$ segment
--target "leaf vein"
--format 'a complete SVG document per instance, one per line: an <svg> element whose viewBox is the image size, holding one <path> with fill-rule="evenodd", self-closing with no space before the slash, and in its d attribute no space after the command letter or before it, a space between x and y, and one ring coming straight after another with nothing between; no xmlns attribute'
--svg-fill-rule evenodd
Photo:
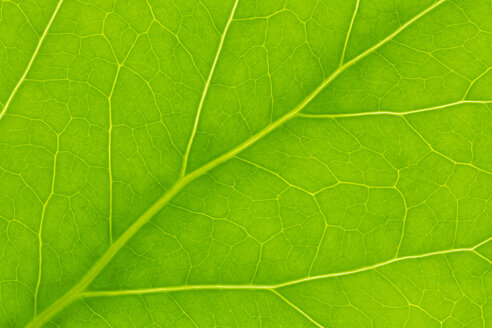
<svg viewBox="0 0 492 328"><path fill-rule="evenodd" d="M9 106L16 94L18 90L23 83L31 68L47 35L50 28L64 0L60 0L57 5L43 33L40 38L32 56L23 74L14 88L0 113L0 121L5 114Z"/></svg>
<svg viewBox="0 0 492 328"><path fill-rule="evenodd" d="M183 159L182 167L181 172L181 176L185 176L188 162L188 159L195 136L196 135L201 114L204 104L211 82L212 78L214 74L217 63L220 56L227 33L232 22L239 0L236 0L235 2L229 18L227 22L218 47L209 75L205 84L197 111L192 132L191 133Z"/></svg>
<svg viewBox="0 0 492 328"><path fill-rule="evenodd" d="M411 260L427 258L435 256L457 253L472 253L491 263L488 259L475 250L479 247L492 240L492 238L490 238L472 247L446 250L417 255L413 255L396 258L364 267L352 270L331 273L303 278L270 285L188 285L152 288L140 289L97 291L89 291L81 293L80 297L84 298L93 297L103 297L142 294L193 291L194 290L273 290L295 285L307 282L330 278L347 276L381 268L391 264Z"/></svg>
<svg viewBox="0 0 492 328"><path fill-rule="evenodd" d="M186 186L192 181L232 158L252 145L265 136L296 116L334 80L343 72L388 42L404 30L413 23L445 2L447 0L440 0L429 7L417 15L401 26L390 35L373 46L349 61L335 71L314 90L299 104L292 110L239 145L197 169L183 176L130 226L107 250L94 265L81 279L75 286L41 313L32 320L28 327L32 328L41 326L69 304L79 297L86 288L106 266L121 248L155 215L175 196Z"/></svg>

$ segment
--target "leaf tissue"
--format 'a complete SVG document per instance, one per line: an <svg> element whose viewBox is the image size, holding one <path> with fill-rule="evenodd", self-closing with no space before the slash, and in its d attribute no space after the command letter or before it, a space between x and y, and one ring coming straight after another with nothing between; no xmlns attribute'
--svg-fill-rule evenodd
<svg viewBox="0 0 492 328"><path fill-rule="evenodd" d="M0 328L175 327L339 327L492 328L492 0L0 0Z"/></svg>

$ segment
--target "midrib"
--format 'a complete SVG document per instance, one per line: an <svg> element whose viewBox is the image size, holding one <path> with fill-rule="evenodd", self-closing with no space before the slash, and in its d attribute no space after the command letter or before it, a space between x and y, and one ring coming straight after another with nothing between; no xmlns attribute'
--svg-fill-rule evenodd
<svg viewBox="0 0 492 328"><path fill-rule="evenodd" d="M99 259L80 281L80 282L59 299L34 318L27 326L31 328L40 327L69 304L81 296L81 294L85 289L97 276L106 266L116 254L140 229L144 225L154 216L177 194L186 186L197 178L205 174L243 151L294 117L304 108L329 84L347 69L388 42L404 30L410 25L443 3L446 0L440 0L408 21L390 35L373 46L341 66L327 78L299 104L295 108L236 147L181 178L147 210L117 239Z"/></svg>

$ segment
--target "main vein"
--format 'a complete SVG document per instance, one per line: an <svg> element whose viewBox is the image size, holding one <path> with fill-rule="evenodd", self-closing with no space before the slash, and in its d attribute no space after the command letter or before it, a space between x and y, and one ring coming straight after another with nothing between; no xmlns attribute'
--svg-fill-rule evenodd
<svg viewBox="0 0 492 328"><path fill-rule="evenodd" d="M57 5L43 33L40 38L32 56L24 72L16 85L13 90L0 113L0 120L4 116L10 104L14 98L18 90L24 81L32 66L32 65L36 58L50 28L62 4L63 0L60 0Z"/></svg>
<svg viewBox="0 0 492 328"><path fill-rule="evenodd" d="M147 210L115 241L86 274L73 288L33 319L27 327L33 328L41 326L49 320L66 306L81 296L81 294L86 288L106 266L116 254L140 229L144 225L153 217L177 194L187 185L192 181L208 172L219 165L232 158L255 143L262 138L296 116L303 109L335 79L344 71L376 50L388 42L404 30L410 25L443 3L446 0L440 0L401 26L393 33L373 46L341 66L328 77L299 104L292 110L245 141L234 148L199 168L183 176Z"/></svg>

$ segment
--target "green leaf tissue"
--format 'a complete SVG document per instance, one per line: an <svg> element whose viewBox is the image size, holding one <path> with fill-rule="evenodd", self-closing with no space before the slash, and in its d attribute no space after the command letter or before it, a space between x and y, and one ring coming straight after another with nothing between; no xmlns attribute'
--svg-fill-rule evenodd
<svg viewBox="0 0 492 328"><path fill-rule="evenodd" d="M0 0L0 328L309 328L492 328L492 0Z"/></svg>

